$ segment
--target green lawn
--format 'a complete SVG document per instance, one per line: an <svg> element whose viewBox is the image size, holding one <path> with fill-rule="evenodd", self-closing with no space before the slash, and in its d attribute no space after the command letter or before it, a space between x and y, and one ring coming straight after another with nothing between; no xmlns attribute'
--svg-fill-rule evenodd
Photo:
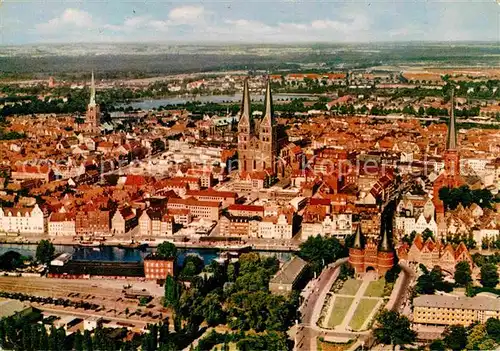
<svg viewBox="0 0 500 351"><path fill-rule="evenodd" d="M379 300L377 299L361 299L359 303L349 324L350 327L354 330L360 330L363 325L370 314L377 304Z"/></svg>
<svg viewBox="0 0 500 351"><path fill-rule="evenodd" d="M354 298L347 297L343 297L335 296L333 308L327 324L328 328L332 328L342 323L343 320Z"/></svg>
<svg viewBox="0 0 500 351"><path fill-rule="evenodd" d="M384 295L384 291L385 279L381 278L381 279L374 281L370 282L370 283L365 291L364 296L371 297L381 297Z"/></svg>
<svg viewBox="0 0 500 351"><path fill-rule="evenodd" d="M343 287L335 294L345 295L349 295L354 296L358 290L362 283L362 280L349 279L345 281Z"/></svg>

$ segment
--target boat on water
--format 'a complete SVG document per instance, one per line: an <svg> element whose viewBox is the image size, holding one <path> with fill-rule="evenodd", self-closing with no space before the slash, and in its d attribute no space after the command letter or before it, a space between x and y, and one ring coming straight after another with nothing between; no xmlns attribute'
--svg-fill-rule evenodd
<svg viewBox="0 0 500 351"><path fill-rule="evenodd" d="M102 244L100 241L80 241L78 244L79 247L92 247L96 249L100 249L98 248L103 245Z"/></svg>
<svg viewBox="0 0 500 351"><path fill-rule="evenodd" d="M126 248L138 249L147 247L147 244L138 242L131 242L129 243L121 243L117 246L119 247Z"/></svg>

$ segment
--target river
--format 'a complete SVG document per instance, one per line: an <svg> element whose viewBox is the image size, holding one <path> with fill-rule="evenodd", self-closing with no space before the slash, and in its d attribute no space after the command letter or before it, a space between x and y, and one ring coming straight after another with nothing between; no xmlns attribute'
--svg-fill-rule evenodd
<svg viewBox="0 0 500 351"><path fill-rule="evenodd" d="M135 109L148 110L162 106L184 104L188 102L193 102L195 101L203 103L226 103L230 102L233 103L240 102L242 98L242 95L234 94L236 95L213 95L191 96L180 96L161 99L134 101L127 103L116 104L115 107L125 107L130 106ZM317 97L311 95L291 94L276 94L272 96L274 101L288 101L300 98L309 99L317 99ZM264 95L252 96L252 101L257 102L264 102Z"/></svg>
<svg viewBox="0 0 500 351"><path fill-rule="evenodd" d="M55 245L56 254L65 252L73 254L73 260L82 261L101 261L124 262L142 262L147 255L155 250L151 248L125 248L114 246L105 246L97 248L87 247L80 247L76 248L72 246L62 245ZM203 259L205 264L209 264L213 259L217 258L220 250L211 248L209 249L179 249L178 264L181 266L187 254L197 254ZM5 243L0 245L0 255L10 251L14 251L18 252L24 256L28 256L35 257L36 245L32 244L9 244ZM279 259L285 261L291 259L291 253L282 252L260 251L255 251L263 255L276 255Z"/></svg>

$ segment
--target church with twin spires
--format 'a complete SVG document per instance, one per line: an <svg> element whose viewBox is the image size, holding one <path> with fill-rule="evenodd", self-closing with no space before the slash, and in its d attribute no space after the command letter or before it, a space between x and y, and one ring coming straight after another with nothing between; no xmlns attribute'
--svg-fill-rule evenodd
<svg viewBox="0 0 500 351"><path fill-rule="evenodd" d="M265 110L262 119L253 118L251 111L251 102L248 81L248 77L244 82L242 104L238 126L238 153L239 169L240 175L256 171L261 172L265 172L270 175L275 175L277 170L278 150L277 129L273 114L272 97L270 84L270 80L267 81L267 85L265 97Z"/></svg>

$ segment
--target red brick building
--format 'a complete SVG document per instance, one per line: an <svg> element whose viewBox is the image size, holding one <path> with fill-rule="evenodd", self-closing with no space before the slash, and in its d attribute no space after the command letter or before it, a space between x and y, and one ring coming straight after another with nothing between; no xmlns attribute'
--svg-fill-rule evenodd
<svg viewBox="0 0 500 351"><path fill-rule="evenodd" d="M147 256L144 260L144 270L145 276L147 280L157 280L164 281L168 275L173 276L175 271L175 258L163 258L153 254Z"/></svg>
<svg viewBox="0 0 500 351"><path fill-rule="evenodd" d="M454 112L454 101L453 90L452 92L450 117L447 134L446 149L443 156L445 168L443 173L435 180L433 187L433 196L434 202L438 216L442 215L445 211L444 204L439 198L439 190L444 187L453 188L458 187L464 184L464 181L460 174L460 158L456 128L456 124Z"/></svg>
<svg viewBox="0 0 500 351"><path fill-rule="evenodd" d="M85 211L81 211L77 212L75 220L76 234L79 235L110 235L111 229L111 222L110 211L106 210L101 210L97 210Z"/></svg>
<svg viewBox="0 0 500 351"><path fill-rule="evenodd" d="M386 272L392 268L394 264L394 258L395 254L390 242L389 232L387 228L384 228L382 237L379 243L373 240L366 241L362 233L360 224L358 225L353 246L349 250L349 262L355 270L356 276L360 276L367 272L372 270L376 272L379 278L380 277L384 276Z"/></svg>

